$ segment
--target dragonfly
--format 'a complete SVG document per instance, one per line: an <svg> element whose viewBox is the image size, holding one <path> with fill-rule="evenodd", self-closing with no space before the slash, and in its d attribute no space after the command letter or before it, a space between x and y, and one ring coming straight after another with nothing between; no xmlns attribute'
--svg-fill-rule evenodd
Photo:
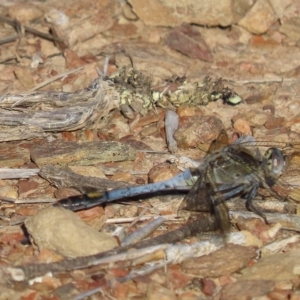
<svg viewBox="0 0 300 300"><path fill-rule="evenodd" d="M272 190L274 186L280 184L285 187L287 184L280 180L280 176L285 172L288 164L287 158L283 151L270 142L256 142L252 136L245 142L245 137L240 138L233 144L228 145L228 137L226 131L222 130L217 139L211 143L207 156L199 163L198 168L190 168L167 180L155 183L107 191L99 193L91 193L75 196L60 200L54 204L75 211L81 210L123 199L130 198L137 196L169 191L188 191L188 192L179 208L183 210L209 212L215 217L217 227L223 232L228 232L230 229L230 220L226 201L236 196L240 196L246 199L246 208L251 211L262 217L267 224L267 219L261 211L253 205L253 200L259 192L260 189L266 189L273 195L278 198L283 197ZM284 144L285 148L292 148L290 144L284 143L280 143L281 149ZM264 154L259 148L263 148L267 149Z"/></svg>

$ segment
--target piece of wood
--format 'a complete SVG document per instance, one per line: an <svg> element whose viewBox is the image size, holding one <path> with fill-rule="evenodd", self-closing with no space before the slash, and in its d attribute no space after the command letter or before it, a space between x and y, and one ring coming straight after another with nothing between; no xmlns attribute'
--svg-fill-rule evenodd
<svg viewBox="0 0 300 300"><path fill-rule="evenodd" d="M124 188L130 186L130 184L120 181L114 181L104 178L86 176L80 175L71 171L67 168L63 168L52 166L45 166L40 170L39 175L50 182L55 186L59 188L66 187L70 187L74 188L82 193L87 193L96 191L100 192L105 191L109 189L113 189Z"/></svg>
<svg viewBox="0 0 300 300"><path fill-rule="evenodd" d="M24 178L28 178L31 176L37 175L40 170L41 169L19 169L13 168L15 169L7 168L1 168L0 171L0 179L9 179Z"/></svg>
<svg viewBox="0 0 300 300"><path fill-rule="evenodd" d="M128 145L117 142L111 141L88 142L80 144L73 142L58 140L51 142L46 142L37 146L37 147L31 149L31 159L40 167L48 165L58 165L62 166L69 165L90 165L107 162L134 160L136 156L136 151Z"/></svg>

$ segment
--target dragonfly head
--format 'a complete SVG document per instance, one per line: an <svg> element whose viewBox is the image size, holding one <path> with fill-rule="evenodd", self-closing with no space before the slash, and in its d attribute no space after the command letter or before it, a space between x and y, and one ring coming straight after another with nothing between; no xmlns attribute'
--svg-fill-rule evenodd
<svg viewBox="0 0 300 300"><path fill-rule="evenodd" d="M282 152L277 148L272 148L268 149L264 157L264 158L266 161L268 167L274 174L279 176L285 169L286 167L286 161L284 156Z"/></svg>

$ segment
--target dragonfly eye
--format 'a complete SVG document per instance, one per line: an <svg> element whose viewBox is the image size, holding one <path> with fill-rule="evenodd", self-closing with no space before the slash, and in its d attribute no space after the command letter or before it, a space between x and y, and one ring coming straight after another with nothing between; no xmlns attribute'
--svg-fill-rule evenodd
<svg viewBox="0 0 300 300"><path fill-rule="evenodd" d="M269 148L265 155L265 159L267 160L267 165L268 167L274 174L279 175L283 172L284 169L286 164L284 156L282 152L277 148Z"/></svg>

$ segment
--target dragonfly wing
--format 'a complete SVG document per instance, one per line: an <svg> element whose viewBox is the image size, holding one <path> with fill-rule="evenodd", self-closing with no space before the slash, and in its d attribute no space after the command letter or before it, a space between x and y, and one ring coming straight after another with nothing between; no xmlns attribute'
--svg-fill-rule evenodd
<svg viewBox="0 0 300 300"><path fill-rule="evenodd" d="M208 177L208 172L209 167L202 171L198 179L184 199L179 209L194 211L209 212L215 216L218 229L219 227L223 232L229 230L230 224L228 210L225 201L222 197L220 192L216 188L216 183L214 178L210 179ZM222 130L217 139L211 143L210 147L208 151L208 156L213 153L222 148L228 145L228 137L226 131Z"/></svg>
<svg viewBox="0 0 300 300"><path fill-rule="evenodd" d="M213 141L210 145L208 152L208 154L210 154L218 150L223 148L223 147L227 146L229 141L228 136L225 130L223 129L222 129L219 135L216 140Z"/></svg>
<svg viewBox="0 0 300 300"><path fill-rule="evenodd" d="M221 229L222 232L228 232L230 228L230 222L228 210L226 203L226 199L223 196L216 182L215 173L213 168L215 168L213 166L209 166L206 171L206 181L209 182L209 187L208 192L210 195L209 199L210 199L212 209L212 213L213 213L216 219L217 224L217 228Z"/></svg>
<svg viewBox="0 0 300 300"><path fill-rule="evenodd" d="M207 178L206 174L202 174L189 192L184 199L180 207L182 209L192 211L205 212L209 212L215 216L216 222L216 228L220 228L222 232L228 232L230 228L230 222L229 218L228 209L224 199L219 191L215 192L211 183Z"/></svg>
<svg viewBox="0 0 300 300"><path fill-rule="evenodd" d="M212 204L213 203L208 200L209 196L207 188L207 184L204 180L203 175L201 174L196 182L192 187L189 192L185 197L179 209L187 210L191 211L212 212Z"/></svg>
<svg viewBox="0 0 300 300"><path fill-rule="evenodd" d="M212 209L213 207L213 213L216 219L216 227L220 229L223 233L229 232L231 225L230 221L228 208L224 199L218 199L218 201L215 200L217 200L215 197L211 196L213 204ZM218 202L218 204L216 203L214 202Z"/></svg>

